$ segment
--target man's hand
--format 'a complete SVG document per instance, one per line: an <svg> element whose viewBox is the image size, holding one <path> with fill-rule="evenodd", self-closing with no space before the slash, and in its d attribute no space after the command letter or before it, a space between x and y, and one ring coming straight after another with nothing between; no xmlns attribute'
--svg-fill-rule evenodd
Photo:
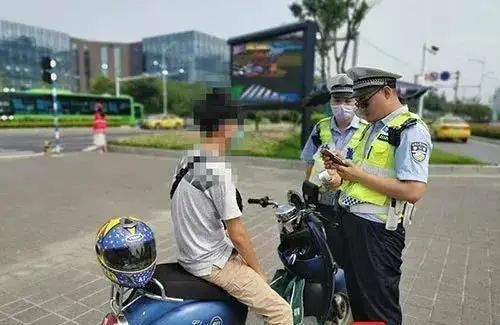
<svg viewBox="0 0 500 325"><path fill-rule="evenodd" d="M331 178L331 180L327 183L324 185L331 189L335 189L338 188L341 184L342 183L342 179L335 169L326 169L328 173Z"/></svg>
<svg viewBox="0 0 500 325"><path fill-rule="evenodd" d="M359 181L366 173L359 167L353 164L352 161L348 160L344 160L344 162L348 165L347 167L335 164L331 164L334 166L332 166L336 171L341 178L350 181L360 182Z"/></svg>

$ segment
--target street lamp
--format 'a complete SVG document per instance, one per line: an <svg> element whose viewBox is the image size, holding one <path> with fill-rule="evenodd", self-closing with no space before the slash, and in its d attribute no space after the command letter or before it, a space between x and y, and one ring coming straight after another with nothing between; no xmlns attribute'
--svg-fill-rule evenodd
<svg viewBox="0 0 500 325"><path fill-rule="evenodd" d="M467 61L479 63L481 66L481 75L479 84L478 89L478 96L479 100L481 100L482 92L482 84L486 75L484 71L485 71L485 67L486 63L484 60L475 58L472 58Z"/></svg>
<svg viewBox="0 0 500 325"><path fill-rule="evenodd" d="M173 76L181 74L183 74L185 69L181 68L176 72L174 73L170 73L167 69L163 69L161 72L163 84L163 114L167 116L167 102L168 96L167 89L168 75Z"/></svg>
<svg viewBox="0 0 500 325"><path fill-rule="evenodd" d="M162 52L162 56L161 65L159 61L155 60L153 61L153 65L161 69L160 72L162 77L163 89L163 114L167 116L168 107L167 109L168 101L167 85L169 72L166 67L166 51L176 43L174 43L169 46L163 49ZM173 76L184 73L184 69L180 68L177 73L169 74Z"/></svg>
<svg viewBox="0 0 500 325"><path fill-rule="evenodd" d="M425 80L426 60L426 52L428 52L431 54L436 55L440 48L434 45L427 47L425 43L423 44L422 52L422 56L421 77L421 85L425 85ZM423 107L425 94L421 96L419 100L418 113L421 118L423 117Z"/></svg>

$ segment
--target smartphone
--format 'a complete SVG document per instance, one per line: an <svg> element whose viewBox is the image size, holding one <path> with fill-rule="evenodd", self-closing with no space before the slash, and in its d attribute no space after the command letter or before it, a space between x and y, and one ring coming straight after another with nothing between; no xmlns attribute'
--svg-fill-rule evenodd
<svg viewBox="0 0 500 325"><path fill-rule="evenodd" d="M322 149L321 152L321 154L322 156L326 156L335 164L347 167L349 166L339 157L333 153L326 149Z"/></svg>

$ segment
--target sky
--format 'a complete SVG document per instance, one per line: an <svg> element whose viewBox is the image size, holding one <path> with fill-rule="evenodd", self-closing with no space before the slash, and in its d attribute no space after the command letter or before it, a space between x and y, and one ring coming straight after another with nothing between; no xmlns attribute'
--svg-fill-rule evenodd
<svg viewBox="0 0 500 325"><path fill-rule="evenodd" d="M377 67L402 74L404 80L412 82L421 69L423 42L441 48L436 55L427 54L427 71L461 71L460 85L477 86L481 79L483 65L470 60L481 60L485 61L482 88L482 101L487 103L496 88L500 86L500 0L368 0L373 6L361 26L358 65ZM102 41L138 41L145 37L189 30L197 30L226 39L232 37L269 28L296 21L288 8L289 0L89 0L82 1L72 0L0 0L1 7L0 18L61 31L76 37ZM460 87L459 97L478 96L478 88ZM440 84L449 88L439 88L452 98L452 82Z"/></svg>

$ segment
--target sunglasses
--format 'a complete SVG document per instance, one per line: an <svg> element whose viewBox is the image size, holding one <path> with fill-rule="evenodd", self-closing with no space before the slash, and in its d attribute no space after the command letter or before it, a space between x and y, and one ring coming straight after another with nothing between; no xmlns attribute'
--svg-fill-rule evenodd
<svg viewBox="0 0 500 325"><path fill-rule="evenodd" d="M386 86L383 86L377 89L368 96L362 99L358 99L356 102L356 107L361 108L367 108L369 104L370 99L375 95Z"/></svg>

